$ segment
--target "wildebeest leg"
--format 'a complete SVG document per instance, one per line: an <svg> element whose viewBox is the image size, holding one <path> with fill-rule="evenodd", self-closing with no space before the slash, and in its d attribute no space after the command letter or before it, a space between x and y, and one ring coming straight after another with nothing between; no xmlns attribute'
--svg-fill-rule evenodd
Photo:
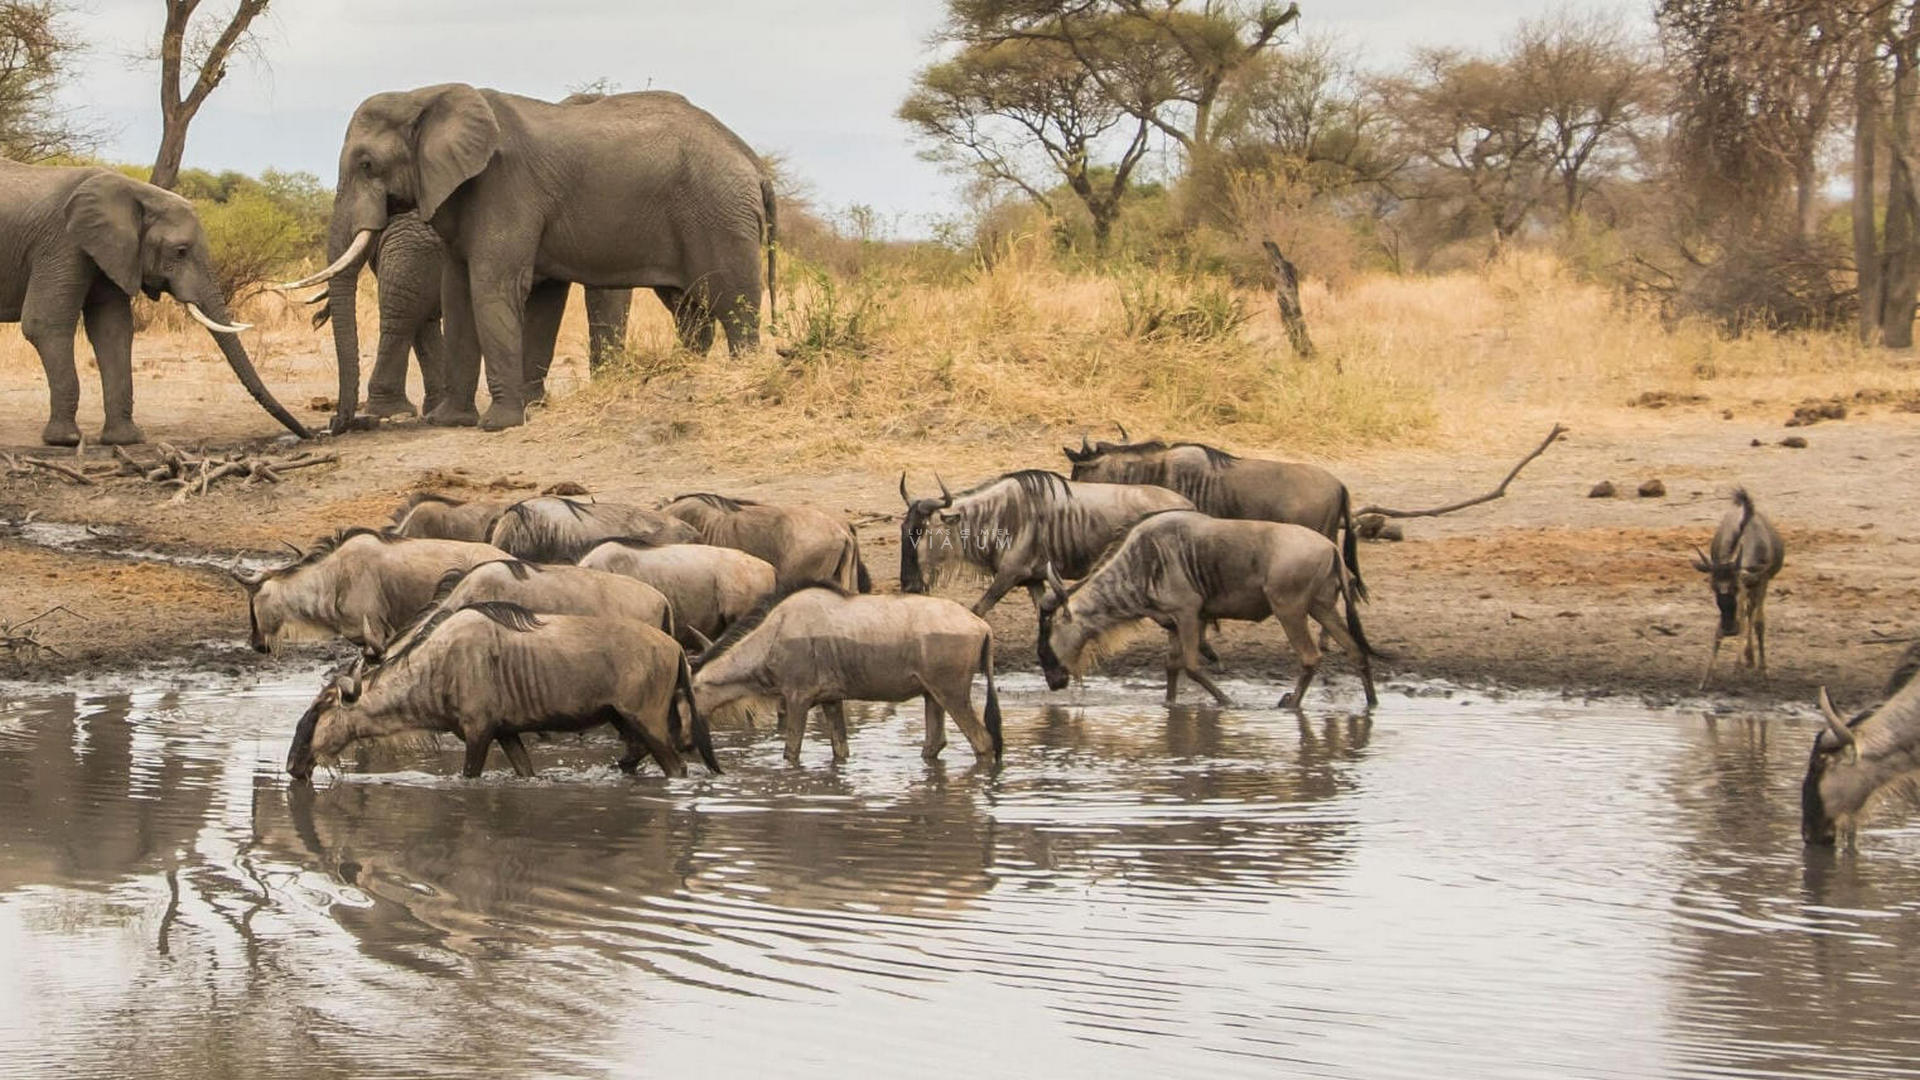
<svg viewBox="0 0 1920 1080"><path fill-rule="evenodd" d="M1698 689L1702 691L1707 690L1722 639L1717 622L1714 631L1713 641L1709 657Z"/></svg>
<svg viewBox="0 0 1920 1080"><path fill-rule="evenodd" d="M829 736L832 747L833 759L837 764L848 760L848 740L843 703L836 701L823 704L822 709L827 723Z"/></svg>
<svg viewBox="0 0 1920 1080"><path fill-rule="evenodd" d="M1011 589L1020 584L1018 575L1009 568L1002 568L995 576L983 594L973 606L972 610L975 615L984 617ZM1029 584L1030 596L1034 587Z"/></svg>
<svg viewBox="0 0 1920 1080"><path fill-rule="evenodd" d="M494 740L491 731L474 736L470 735L466 740L466 749L463 776L469 779L477 778L482 774L489 751Z"/></svg>
<svg viewBox="0 0 1920 1080"><path fill-rule="evenodd" d="M656 737L640 719L621 711L615 725L625 734L630 731L633 738L637 739L660 766L666 775L672 777L684 777L686 773L685 763L670 741Z"/></svg>
<svg viewBox="0 0 1920 1080"><path fill-rule="evenodd" d="M1169 626L1165 667L1167 682L1165 697L1165 704L1171 708L1176 702L1180 675L1185 666L1182 661L1178 630L1177 626Z"/></svg>
<svg viewBox="0 0 1920 1080"><path fill-rule="evenodd" d="M941 708L951 715L960 731L967 739L977 758L984 761L992 758L994 754L992 739L980 717L975 713L970 700L972 673L968 672L953 685L930 688L929 695L938 701Z"/></svg>
<svg viewBox="0 0 1920 1080"><path fill-rule="evenodd" d="M1283 708L1300 708L1305 694L1315 675L1321 654L1305 615L1301 612L1276 613L1276 618L1280 623L1289 643L1300 659L1302 668L1294 690L1282 697L1277 706Z"/></svg>
<svg viewBox="0 0 1920 1080"><path fill-rule="evenodd" d="M1755 594L1750 626L1756 644L1758 668L1763 682L1770 681L1767 670L1765 648L1765 617L1766 585L1762 584Z"/></svg>
<svg viewBox="0 0 1920 1080"><path fill-rule="evenodd" d="M499 734L496 740L504 751L517 775L523 778L532 778L535 774L529 755L519 734L511 732Z"/></svg>
<svg viewBox="0 0 1920 1080"><path fill-rule="evenodd" d="M640 763L649 753L646 743L638 726L629 722L618 710L609 708L603 712L602 719L613 726L625 745L626 753L616 762L622 771L630 774L636 771Z"/></svg>
<svg viewBox="0 0 1920 1080"><path fill-rule="evenodd" d="M931 761L936 759L946 744L945 731L945 712L934 695L929 693L923 695L925 710L925 731L922 754L924 760Z"/></svg>
<svg viewBox="0 0 1920 1080"><path fill-rule="evenodd" d="M1324 604L1317 607L1311 614L1320 625L1324 635L1328 635L1346 651L1356 657L1363 684L1367 705L1371 708L1379 703L1372 676L1369 655L1350 634L1331 604Z"/></svg>
<svg viewBox="0 0 1920 1080"><path fill-rule="evenodd" d="M809 706L807 702L796 698L788 697L783 699L781 724L785 734L785 755L788 762L794 765L799 765L805 726L808 718Z"/></svg>
<svg viewBox="0 0 1920 1080"><path fill-rule="evenodd" d="M1200 647L1202 636L1202 623L1196 618L1182 618L1176 620L1173 636L1177 644L1179 663L1186 673L1211 694L1219 705L1228 706L1232 704L1230 698L1221 691L1201 668ZM1172 687L1175 674L1170 668L1168 686ZM1169 704L1173 701L1170 695Z"/></svg>

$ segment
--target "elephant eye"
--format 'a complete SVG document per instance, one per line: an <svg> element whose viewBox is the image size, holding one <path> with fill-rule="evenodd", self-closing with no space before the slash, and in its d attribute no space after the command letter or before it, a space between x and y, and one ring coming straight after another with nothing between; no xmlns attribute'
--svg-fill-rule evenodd
<svg viewBox="0 0 1920 1080"><path fill-rule="evenodd" d="M189 245L184 243L175 245L173 253L176 257L183 258L187 256L189 252Z"/></svg>
<svg viewBox="0 0 1920 1080"><path fill-rule="evenodd" d="M373 171L373 166L371 160L363 158L360 162L360 170L363 175L372 175Z"/></svg>

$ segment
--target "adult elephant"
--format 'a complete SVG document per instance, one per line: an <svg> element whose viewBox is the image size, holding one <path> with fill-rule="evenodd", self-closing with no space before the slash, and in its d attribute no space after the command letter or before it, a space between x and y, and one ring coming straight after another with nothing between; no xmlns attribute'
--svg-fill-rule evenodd
<svg viewBox="0 0 1920 1080"><path fill-rule="evenodd" d="M181 301L194 318L206 326L232 369L257 402L293 433L307 439L311 433L280 405L262 383L237 335L246 326L230 324L226 301L213 272L206 235L189 201L173 193L103 168L39 166L0 162L0 321L17 322L41 358L50 388L49 419L41 435L46 445L73 446L81 440L76 420L79 390L74 357L75 331L83 321L101 376L105 419L97 441L104 444L132 444L145 437L133 420L131 297L138 291L156 299L164 292Z"/></svg>
<svg viewBox="0 0 1920 1080"><path fill-rule="evenodd" d="M358 106L345 135L328 246L341 254L319 277L329 278L328 302L340 364L341 425L351 418L358 382L352 282L373 240L399 211L417 210L447 245L442 295L448 394L428 416L429 422L495 430L523 423L527 394L538 386L551 350L539 347L557 331L568 282L603 288L652 287L674 309L683 337L699 350L710 346L716 322L725 328L731 352L758 344L763 249L769 287L772 279L773 194L757 156L725 126L675 93L647 92L614 95L578 104L556 104L460 83L374 95ZM483 356L492 402L483 418L473 404Z"/></svg>

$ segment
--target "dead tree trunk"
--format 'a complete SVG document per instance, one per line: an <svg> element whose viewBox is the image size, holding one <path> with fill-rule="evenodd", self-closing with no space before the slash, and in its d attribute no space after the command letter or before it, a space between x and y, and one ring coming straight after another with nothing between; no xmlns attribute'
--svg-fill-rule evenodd
<svg viewBox="0 0 1920 1080"><path fill-rule="evenodd" d="M1876 35L1863 32L1856 61L1854 96L1855 110L1852 206L1854 253L1859 303L1859 332L1864 344L1877 344L1881 334L1882 287L1874 189L1877 155L1876 137L1879 120L1878 70L1875 61Z"/></svg>
<svg viewBox="0 0 1920 1080"><path fill-rule="evenodd" d="M1261 241L1276 276L1276 292L1279 310L1294 352L1302 359L1311 358L1315 352L1306 327L1299 295L1299 284L1297 271L1293 264L1285 258L1276 244L1270 239Z"/></svg>
<svg viewBox="0 0 1920 1080"><path fill-rule="evenodd" d="M159 47L162 130L161 140L150 178L152 184L171 190L176 184L183 161L188 127L208 96L224 78L230 55L247 41L250 23L267 8L269 0L241 0L223 30L209 41L189 33L191 20L200 0L165 0L167 14ZM185 67L197 67L191 86L183 92L181 82Z"/></svg>

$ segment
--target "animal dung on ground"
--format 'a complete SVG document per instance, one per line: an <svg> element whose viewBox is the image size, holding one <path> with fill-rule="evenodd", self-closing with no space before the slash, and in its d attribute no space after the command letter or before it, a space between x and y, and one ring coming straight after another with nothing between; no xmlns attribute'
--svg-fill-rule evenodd
<svg viewBox="0 0 1920 1080"><path fill-rule="evenodd" d="M542 489L541 494L552 496L588 496L592 493L584 485L571 481L560 481Z"/></svg>
<svg viewBox="0 0 1920 1080"><path fill-rule="evenodd" d="M1795 408L1793 415L1785 424L1789 427L1808 426L1824 420L1837 420L1846 418L1848 411L1847 405L1839 399L1831 399L1820 401L1810 399Z"/></svg>
<svg viewBox="0 0 1920 1080"><path fill-rule="evenodd" d="M1587 497L1596 499L1616 497L1617 487L1610 481L1602 481L1592 486Z"/></svg>
<svg viewBox="0 0 1920 1080"><path fill-rule="evenodd" d="M1798 436L1790 436L1781 440L1779 445L1783 447L1797 449L1803 449L1808 447L1808 441L1804 437Z"/></svg>
<svg viewBox="0 0 1920 1080"><path fill-rule="evenodd" d="M1642 498L1656 498L1663 497L1668 493L1664 484L1659 478L1652 478L1640 484L1637 490L1638 496Z"/></svg>
<svg viewBox="0 0 1920 1080"><path fill-rule="evenodd" d="M337 406L335 398L324 396L313 396L307 404L309 411L320 413L330 413L335 411Z"/></svg>

